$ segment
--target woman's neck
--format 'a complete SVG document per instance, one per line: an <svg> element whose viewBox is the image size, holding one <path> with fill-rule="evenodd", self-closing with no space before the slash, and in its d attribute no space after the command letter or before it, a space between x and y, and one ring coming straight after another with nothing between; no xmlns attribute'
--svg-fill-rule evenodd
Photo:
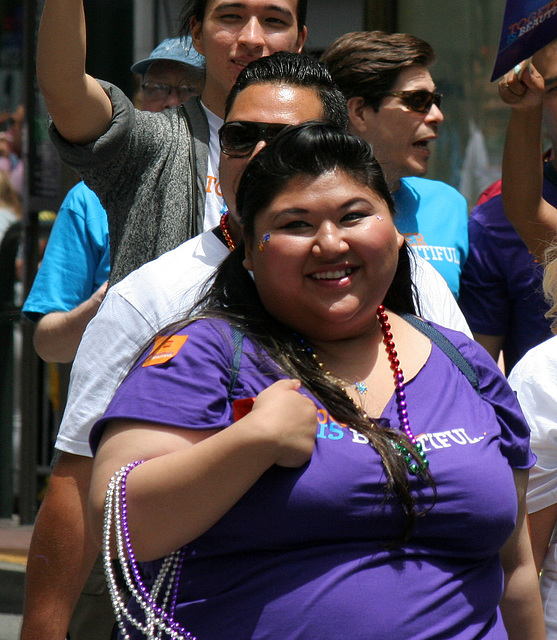
<svg viewBox="0 0 557 640"><path fill-rule="evenodd" d="M387 348L383 341L384 336L378 322L367 332L353 338L341 340L318 340L311 343L317 359L352 399L355 403L363 408L369 416L379 417L392 396L394 391L394 380ZM400 317L387 310L388 318L396 351L407 382L413 379L426 362L431 350L431 344L429 340Z"/></svg>
<svg viewBox="0 0 557 640"><path fill-rule="evenodd" d="M331 371L334 376L343 379L363 379L369 376L377 361L383 353L384 347L382 343L383 337L378 320L369 330L351 338L310 341L318 359L323 365L325 369Z"/></svg>

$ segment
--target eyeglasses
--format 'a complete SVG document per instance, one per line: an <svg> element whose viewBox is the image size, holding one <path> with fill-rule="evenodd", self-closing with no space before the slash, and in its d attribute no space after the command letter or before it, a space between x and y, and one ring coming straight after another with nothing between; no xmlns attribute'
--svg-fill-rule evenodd
<svg viewBox="0 0 557 640"><path fill-rule="evenodd" d="M166 98L174 91L176 91L181 102L186 102L192 95L196 95L200 93L200 87L191 85L186 85L174 86L164 83L150 81L142 83L141 87L146 97L155 100L162 100Z"/></svg>
<svg viewBox="0 0 557 640"><path fill-rule="evenodd" d="M400 98L404 105L413 111L421 113L428 113L434 103L439 109L441 104L442 94L431 92L424 89L420 90L397 91L385 92L383 95L395 96Z"/></svg>
<svg viewBox="0 0 557 640"><path fill-rule="evenodd" d="M288 125L280 123L265 123L249 121L232 121L224 124L219 131L219 141L222 152L230 157L240 158L250 155L259 141L269 142L281 131Z"/></svg>

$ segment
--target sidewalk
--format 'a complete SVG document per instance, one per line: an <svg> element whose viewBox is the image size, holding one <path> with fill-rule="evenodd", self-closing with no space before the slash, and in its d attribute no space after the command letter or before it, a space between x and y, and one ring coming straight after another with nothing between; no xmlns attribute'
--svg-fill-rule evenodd
<svg viewBox="0 0 557 640"><path fill-rule="evenodd" d="M0 521L0 614L22 614L25 570L30 541L33 529L32 525L19 525L16 520L6 519Z"/></svg>

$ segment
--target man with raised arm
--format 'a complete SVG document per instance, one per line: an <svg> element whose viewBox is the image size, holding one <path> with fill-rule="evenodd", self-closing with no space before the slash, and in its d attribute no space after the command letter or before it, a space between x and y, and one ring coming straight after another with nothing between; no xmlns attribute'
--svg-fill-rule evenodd
<svg viewBox="0 0 557 640"><path fill-rule="evenodd" d="M222 124L225 100L240 71L251 61L278 51L301 52L306 38L305 20L307 0L245 0L232 4L226 0L186 0L181 17L181 34L191 33L195 49L206 57L206 80L201 100L190 100L185 107L174 107L156 115L137 111L117 87L98 81L85 73L86 43L82 0L47 0L40 27L37 54L37 72L40 87L53 121L52 138L63 160L78 172L99 197L108 214L111 246L111 283L116 282L136 268L218 223L223 204L218 181L218 130Z"/></svg>
<svg viewBox="0 0 557 640"><path fill-rule="evenodd" d="M36 352L45 362L68 363L73 360L85 328L98 309L106 292L110 269L110 247L107 215L96 194L81 181L68 192L59 210L38 272L22 310L26 318L36 323L33 340ZM191 38L166 38L148 56L134 63L130 69L141 78L141 89L138 98L140 109L155 113L177 106L201 94L204 82L204 59L191 45Z"/></svg>

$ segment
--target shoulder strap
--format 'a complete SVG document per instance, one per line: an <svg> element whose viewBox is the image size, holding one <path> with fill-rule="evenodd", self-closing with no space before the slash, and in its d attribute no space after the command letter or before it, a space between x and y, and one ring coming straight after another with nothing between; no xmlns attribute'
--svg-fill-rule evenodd
<svg viewBox="0 0 557 640"><path fill-rule="evenodd" d="M425 335L443 351L466 377L481 398L481 392L477 373L471 364L461 353L449 339L434 327L421 319L408 313L400 313L401 317L414 327Z"/></svg>
<svg viewBox="0 0 557 640"><path fill-rule="evenodd" d="M244 333L234 326L231 326L234 350L233 361L231 371L231 375L228 387L228 400L231 400L232 393L238 378L243 347L243 343Z"/></svg>
<svg viewBox="0 0 557 640"><path fill-rule="evenodd" d="M189 158L193 216L191 214L188 229L188 238L194 237L203 231L204 208L206 185L205 186L209 143L209 126L198 97L181 104L179 109L186 126L187 133L189 137Z"/></svg>
<svg viewBox="0 0 557 640"><path fill-rule="evenodd" d="M186 110L184 103L180 104L180 111L185 121L187 130L190 136L189 145L189 155L190 175L192 198L192 206L193 214L190 218L190 222L188 230L188 237L194 237L197 233L197 222L199 214L197 196L197 173L195 153L195 146L190 118Z"/></svg>

